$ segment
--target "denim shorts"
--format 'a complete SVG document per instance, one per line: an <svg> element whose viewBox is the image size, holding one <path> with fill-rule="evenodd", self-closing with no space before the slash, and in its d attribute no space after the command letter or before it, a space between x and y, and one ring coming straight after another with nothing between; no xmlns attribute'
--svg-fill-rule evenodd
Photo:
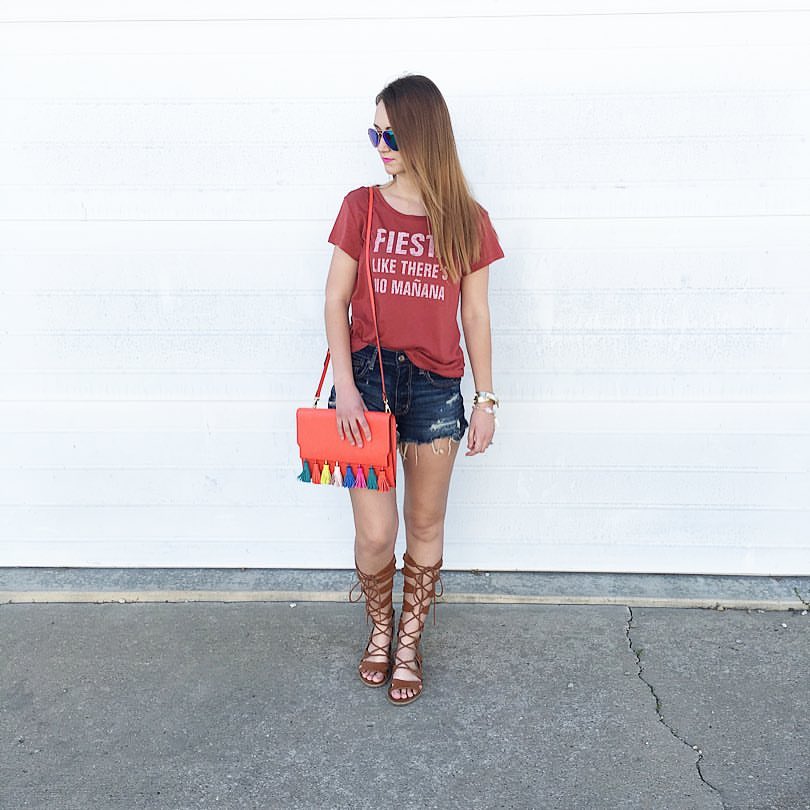
<svg viewBox="0 0 810 810"><path fill-rule="evenodd" d="M459 443L469 425L465 417L464 404L461 392L461 377L446 377L414 365L404 352L382 347L382 356L387 396L390 408L396 418L397 438L401 450L404 443L432 443L434 439L446 438ZM354 380L368 411L384 411L377 346L369 344L352 353L352 364ZM333 385L328 402L328 408L336 408L336 393Z"/></svg>

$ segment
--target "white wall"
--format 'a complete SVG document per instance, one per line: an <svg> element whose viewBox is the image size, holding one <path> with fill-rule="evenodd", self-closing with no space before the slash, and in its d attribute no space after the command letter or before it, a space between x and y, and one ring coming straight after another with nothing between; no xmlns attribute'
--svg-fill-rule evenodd
<svg viewBox="0 0 810 810"><path fill-rule="evenodd" d="M799 2L771 12L763 2L413 2L395 7L350 3L176 2L5 2L0 13L0 565L351 567L353 531L348 494L299 484L293 411L310 403L323 358L322 292L332 247L325 240L344 193L357 185L386 181L365 136L378 89L405 70L434 78L448 100L466 173L501 237L506 257L491 268L495 387L503 398L497 444L483 457L458 456L447 519L446 568L784 574L809 574L810 394L810 148L810 15Z"/></svg>

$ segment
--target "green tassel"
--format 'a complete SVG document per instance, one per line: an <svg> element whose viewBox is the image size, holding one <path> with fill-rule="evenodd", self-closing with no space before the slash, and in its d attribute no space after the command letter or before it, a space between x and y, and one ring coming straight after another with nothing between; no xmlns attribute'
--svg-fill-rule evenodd
<svg viewBox="0 0 810 810"><path fill-rule="evenodd" d="M302 464L303 469L301 473L297 476L298 480L307 483L311 483L311 474L309 466L307 462L303 459Z"/></svg>
<svg viewBox="0 0 810 810"><path fill-rule="evenodd" d="M378 484L376 475L375 471L373 467L371 467L368 474L367 483L367 488L369 489L378 490Z"/></svg>

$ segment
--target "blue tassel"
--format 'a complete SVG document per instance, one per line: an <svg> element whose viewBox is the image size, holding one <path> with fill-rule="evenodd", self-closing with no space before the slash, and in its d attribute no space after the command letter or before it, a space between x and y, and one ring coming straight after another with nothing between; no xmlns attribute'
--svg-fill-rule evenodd
<svg viewBox="0 0 810 810"><path fill-rule="evenodd" d="M310 469L308 463L304 460L302 463L303 468L301 473L297 476L298 480L307 483L311 483L311 476Z"/></svg>
<svg viewBox="0 0 810 810"><path fill-rule="evenodd" d="M343 486L349 488L354 487L355 481L355 477L351 466L347 465L346 470L344 477Z"/></svg>

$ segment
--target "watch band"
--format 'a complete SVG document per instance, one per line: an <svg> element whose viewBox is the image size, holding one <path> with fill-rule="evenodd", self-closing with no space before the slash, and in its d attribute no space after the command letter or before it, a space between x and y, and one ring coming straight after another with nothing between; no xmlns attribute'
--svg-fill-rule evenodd
<svg viewBox="0 0 810 810"><path fill-rule="evenodd" d="M497 407L499 404L499 399L494 393L486 391L476 391L474 397L473 404L477 404L483 402L490 402Z"/></svg>

